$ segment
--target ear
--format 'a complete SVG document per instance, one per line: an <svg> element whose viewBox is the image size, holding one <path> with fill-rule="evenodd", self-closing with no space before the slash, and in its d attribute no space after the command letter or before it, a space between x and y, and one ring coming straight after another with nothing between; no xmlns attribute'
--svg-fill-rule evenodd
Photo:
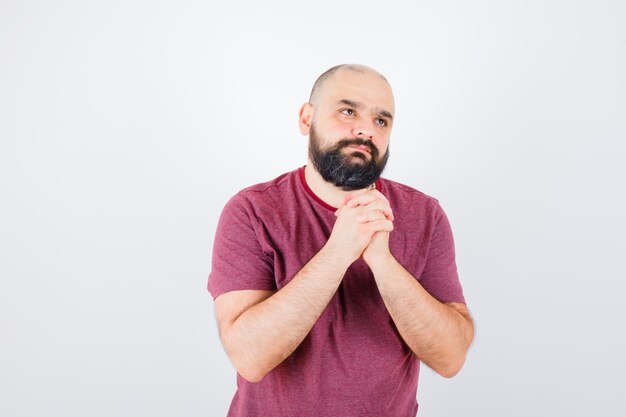
<svg viewBox="0 0 626 417"><path fill-rule="evenodd" d="M301 107L299 113L299 128L302 135L308 135L310 130L313 118L314 112L314 108L309 102L305 102Z"/></svg>

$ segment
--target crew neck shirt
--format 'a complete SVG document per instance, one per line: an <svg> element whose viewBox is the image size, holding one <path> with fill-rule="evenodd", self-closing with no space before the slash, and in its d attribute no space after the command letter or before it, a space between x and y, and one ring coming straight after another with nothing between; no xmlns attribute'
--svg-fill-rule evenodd
<svg viewBox="0 0 626 417"><path fill-rule="evenodd" d="M230 406L228 417L280 416L311 417L385 416L414 417L419 409L416 397L420 362L401 337L383 301L371 271L361 257L348 268L335 294L309 333L293 353L258 382L252 384L237 373L237 389ZM227 292L239 290L281 290L327 242L335 221L334 208L317 197L308 186L302 167L269 181L243 189L229 200L222 211L216 231L208 289L214 299ZM448 219L437 200L413 188L381 177L375 187L389 200L395 219L389 242L391 252L401 265L435 298L442 302L465 302L456 267L453 237Z"/></svg>

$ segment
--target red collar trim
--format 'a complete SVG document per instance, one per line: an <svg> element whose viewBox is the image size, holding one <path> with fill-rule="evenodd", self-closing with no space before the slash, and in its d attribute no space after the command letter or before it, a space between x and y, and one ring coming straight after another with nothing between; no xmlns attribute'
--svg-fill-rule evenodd
<svg viewBox="0 0 626 417"><path fill-rule="evenodd" d="M306 191L314 200L325 208L334 212L338 209L330 205L325 202L318 197L310 188L306 181L305 174L305 165L299 169L299 175L301 182L304 187ZM381 182L379 178L375 183L375 187L379 192L381 189Z"/></svg>

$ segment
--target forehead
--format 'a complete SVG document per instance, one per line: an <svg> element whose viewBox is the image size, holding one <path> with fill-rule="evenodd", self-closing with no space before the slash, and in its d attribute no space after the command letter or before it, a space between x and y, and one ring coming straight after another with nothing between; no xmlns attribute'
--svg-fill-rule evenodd
<svg viewBox="0 0 626 417"><path fill-rule="evenodd" d="M395 108L394 100L391 88L387 82L382 77L375 73L369 72L358 72L350 70L343 70L337 72L329 79L324 83L320 96L320 104L326 106L338 104L340 100L350 100L362 103L367 106L381 108L395 114Z"/></svg>

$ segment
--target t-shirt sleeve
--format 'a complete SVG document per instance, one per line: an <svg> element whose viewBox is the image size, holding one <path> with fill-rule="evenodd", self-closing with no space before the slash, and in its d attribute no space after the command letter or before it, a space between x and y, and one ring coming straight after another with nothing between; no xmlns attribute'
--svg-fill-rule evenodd
<svg viewBox="0 0 626 417"><path fill-rule="evenodd" d="M455 258L455 249L453 236L449 221L445 213L441 207L437 205L437 209L434 220L435 224L430 243L426 263L419 280L422 286L434 297L441 302L465 302L461 285L459 280Z"/></svg>
<svg viewBox="0 0 626 417"><path fill-rule="evenodd" d="M238 193L229 200L222 211L218 223L215 236L212 255L212 268L208 278L207 288L214 300L223 293L235 290L253 289L264 290L277 290L273 270L273 258L263 251L254 227L256 223L251 208L251 203Z"/></svg>

